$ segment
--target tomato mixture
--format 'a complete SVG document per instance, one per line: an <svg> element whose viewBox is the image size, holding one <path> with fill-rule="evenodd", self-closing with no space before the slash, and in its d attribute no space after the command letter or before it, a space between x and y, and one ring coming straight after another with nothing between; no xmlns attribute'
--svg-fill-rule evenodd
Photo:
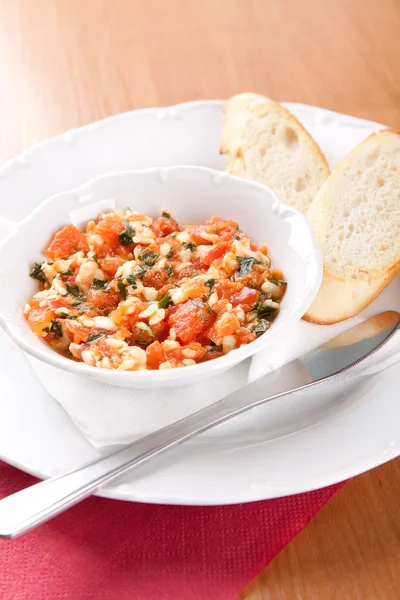
<svg viewBox="0 0 400 600"><path fill-rule="evenodd" d="M96 220L89 222L84 233L70 223L56 233L45 251L46 261L34 264L29 276L39 281L40 289L26 304L24 314L32 330L54 349L94 367L120 370L163 369L193 365L222 356L234 349L251 342L268 330L279 310L279 304L285 292L286 283L280 270L272 269L267 247L252 243L235 222L214 216L201 225L181 228L167 211L155 220L128 209L100 214Z"/></svg>

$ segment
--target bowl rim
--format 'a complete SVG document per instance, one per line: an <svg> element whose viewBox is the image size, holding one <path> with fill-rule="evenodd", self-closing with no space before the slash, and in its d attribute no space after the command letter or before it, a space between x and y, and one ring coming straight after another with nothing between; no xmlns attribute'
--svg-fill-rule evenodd
<svg viewBox="0 0 400 600"><path fill-rule="evenodd" d="M315 234L309 221L300 211L288 205L269 187L259 182L207 167L194 165L174 165L166 167L155 167L125 170L102 174L91 179L79 186L56 193L43 200L18 223L12 223L13 227L0 244L0 260L2 251L34 217L66 194L74 194L78 197L90 193L90 188L99 181L116 179L122 176L158 176L164 183L172 173L203 174L218 188L228 182L251 189L257 189L272 199L271 205L279 209L279 218L294 217L302 222L308 234L308 242L311 246L306 265L310 270L301 301L291 308L288 315L275 323L272 329L273 335L284 328L289 322L294 323L301 319L317 293L321 283L323 273L322 254L318 246ZM192 375L196 378L202 374L228 369L263 349L271 335L269 331L251 343L236 349L223 356L211 361L179 368L156 370L121 371L106 369L95 369L82 362L76 362L58 353L43 343L43 349L30 343L24 333L18 334L9 318L3 314L0 307L0 324L16 344L23 350L38 360L61 369L99 380L104 378L108 384L113 377L121 383L123 379L139 387L140 383L146 384L154 382L154 386L176 380L190 379ZM24 332L26 328L20 328ZM38 337L32 332L32 336Z"/></svg>

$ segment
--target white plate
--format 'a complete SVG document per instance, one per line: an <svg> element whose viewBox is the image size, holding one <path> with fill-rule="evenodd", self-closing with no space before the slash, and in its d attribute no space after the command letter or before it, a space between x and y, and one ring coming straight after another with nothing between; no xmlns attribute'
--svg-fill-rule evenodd
<svg viewBox="0 0 400 600"><path fill-rule="evenodd" d="M189 504L225 504L263 499L306 491L337 482L369 469L399 455L400 444L398 391L400 384L400 367L395 365L384 372L329 393L305 395L269 405L228 428L221 427L173 452L155 464L130 474L102 490L101 495L135 501ZM110 171L178 164L196 164L222 169L225 160L218 153L221 118L221 102L196 102L163 109L151 109L119 115L47 141L6 164L0 172L0 212L5 228L7 220L19 220L41 200L55 193L78 186L89 179ZM5 461L45 478L95 458L99 454L85 440L59 405L43 389L21 351L15 348L4 333L0 332L1 373L2 391L0 398L0 455ZM332 166L357 143L380 125L304 105L287 104L319 142ZM400 286L397 279L380 302L383 308L389 303Z"/></svg>

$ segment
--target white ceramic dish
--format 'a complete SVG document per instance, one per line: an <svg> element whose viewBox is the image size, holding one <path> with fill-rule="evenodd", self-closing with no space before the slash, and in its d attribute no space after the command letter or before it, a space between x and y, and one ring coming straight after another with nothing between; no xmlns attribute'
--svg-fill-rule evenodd
<svg viewBox="0 0 400 600"><path fill-rule="evenodd" d="M274 347L304 314L318 291L322 276L322 259L311 227L305 217L282 202L272 190L260 184L202 167L178 166L112 174L100 177L76 189L57 194L46 200L25 217L0 246L0 278L8 283L0 297L0 323L15 342L29 354L51 365L113 385L146 388L185 385L228 369L260 350ZM31 331L22 313L25 303L37 290L37 283L27 276L31 263L45 259L41 252L53 233L69 222L80 228L101 212L129 206L143 214L155 217L161 214L163 207L172 213L179 223L201 223L214 214L236 221L254 242L267 244L274 265L282 269L289 284L278 316L270 330L253 342L229 353L219 359L184 368L155 371L146 370L130 372L95 368L68 359L53 350Z"/></svg>
<svg viewBox="0 0 400 600"><path fill-rule="evenodd" d="M217 429L178 449L154 465L102 489L101 495L133 501L190 504L223 504L251 501L307 491L343 480L383 463L400 454L400 405L398 401L400 382L400 366L396 365L382 373L328 393L291 398L249 415L247 420L232 422L232 427ZM55 193L78 186L91 178L113 171L179 164L197 164L222 170L225 160L218 153L222 102L192 102L171 108L136 111L116 116L47 141L11 161L0 170L0 226L7 232L9 222L20 221L41 201ZM6 461L41 477L54 475L96 458L99 454L83 437L57 402L43 389L22 351L14 346L7 335L0 331L0 370L2 385L0 397L0 456ZM290 103L287 106L312 134L333 166L355 145L382 125L308 106ZM374 310L400 309L400 283L398 277L374 305ZM313 331L310 325L307 335L313 337Z"/></svg>

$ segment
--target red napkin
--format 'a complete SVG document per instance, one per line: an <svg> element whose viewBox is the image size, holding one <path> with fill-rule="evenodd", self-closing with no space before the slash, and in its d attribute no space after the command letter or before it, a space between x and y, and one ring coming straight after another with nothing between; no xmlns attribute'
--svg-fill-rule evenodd
<svg viewBox="0 0 400 600"><path fill-rule="evenodd" d="M280 499L221 507L184 507L129 503L92 497L45 525L15 540L7 540L0 542L0 600L154 600L234 600L249 583L307 524L314 515L343 484L339 484L325 489ZM34 483L34 478L0 462L0 498Z"/></svg>

